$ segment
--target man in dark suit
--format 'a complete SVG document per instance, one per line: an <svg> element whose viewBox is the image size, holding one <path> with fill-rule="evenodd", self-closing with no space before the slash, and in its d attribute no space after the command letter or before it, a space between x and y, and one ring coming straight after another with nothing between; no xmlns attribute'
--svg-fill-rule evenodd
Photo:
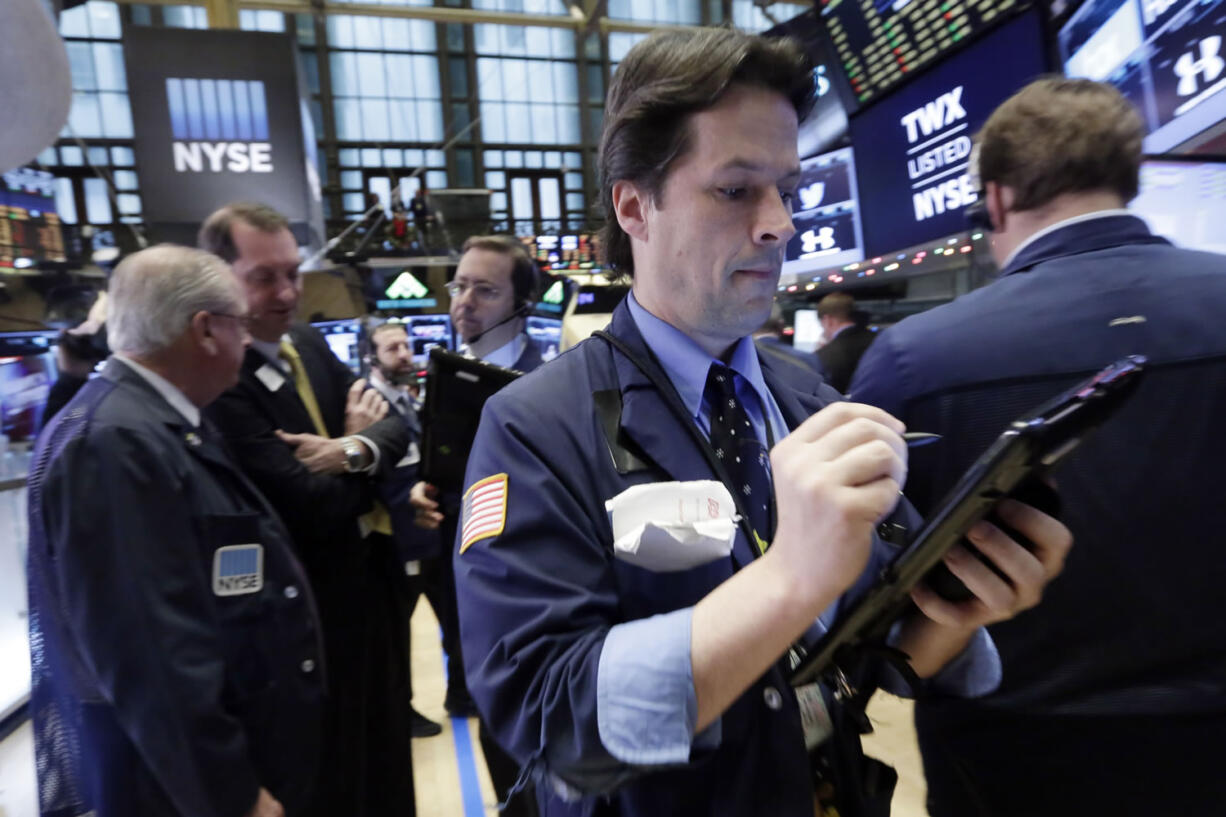
<svg viewBox="0 0 1226 817"><path fill-rule="evenodd" d="M380 486L380 497L389 512L393 536L398 554L398 567L403 566L402 587L407 636L406 649L411 655L411 616L421 595L426 595L437 616L446 603L445 589L439 586L437 562L442 552L437 531L426 530L414 524L414 509L409 503L411 488L418 481L421 456L422 427L407 386L415 377L411 347L405 325L387 321L370 330L368 364L370 385L388 402L389 414L399 417L408 429L410 441L406 454ZM442 727L413 708L411 712L413 738L431 737L441 733Z"/></svg>
<svg viewBox="0 0 1226 817"><path fill-rule="evenodd" d="M509 236L473 236L465 242L454 280L448 284L451 319L469 354L490 363L528 373L544 363L539 348L525 331L526 316L533 307L539 286L539 270L519 240ZM460 630L455 598L455 580L451 556L454 552L460 506L459 495L439 495L435 487L423 482L413 488L412 499L420 524L428 528L438 528L445 553L436 563L442 574L432 582L444 589L448 608L443 617L444 644L448 659L448 689L445 706L453 714L470 716L478 714L467 689L460 645ZM518 766L494 741L483 723L478 734L499 801L506 799L519 774ZM536 809L531 793L526 790L511 799L503 817L534 814Z"/></svg>
<svg viewBox="0 0 1226 817"><path fill-rule="evenodd" d="M386 514L377 504L377 477L389 473L405 454L409 434L399 417L386 417L387 403L338 361L316 329L292 323L301 291L297 246L283 216L258 204L230 204L210 216L201 229L199 243L231 262L248 295L253 339L237 383L208 412L229 440L244 468L285 519L319 600L331 680L320 814L332 815L413 814L414 805L411 766L407 655L396 593L399 577Z"/></svg>
<svg viewBox="0 0 1226 817"><path fill-rule="evenodd" d="M1068 458L1054 475L1077 546L1040 606L990 631L1000 650L1004 679L998 691L974 701L932 700L917 703L916 716L933 817L1112 814L1220 814L1226 793L1219 760L1226 751L1225 535L1210 521L1221 516L1220 473L1226 458L1226 329L1226 256L1173 248L1122 207L1136 194L1144 128L1141 117L1115 89L1085 80L1046 79L1024 88L991 115L978 140L979 170L1000 280L942 307L908 318L883 333L864 358L850 390L855 399L883 406L914 429L945 434L945 440L913 455L906 492L922 510L932 505L1010 421L1095 370L1130 353L1148 357L1147 377L1123 410Z"/></svg>
<svg viewBox="0 0 1226 817"><path fill-rule="evenodd" d="M213 255L181 247L159 246L134 254L119 265L110 281L109 342L114 352L100 377L88 381L40 435L29 482L29 567L33 713L41 815L111 817L283 817L308 813L318 769L325 680L315 602L284 525L256 487L241 472L212 426L201 418L201 408L235 383L248 339L244 293L229 267Z"/></svg>
<svg viewBox="0 0 1226 817"><path fill-rule="evenodd" d="M860 358L876 338L876 334L856 319L854 299L848 293L836 292L826 296L818 303L818 317L827 342L816 352L825 370L827 382L842 394L846 392Z"/></svg>

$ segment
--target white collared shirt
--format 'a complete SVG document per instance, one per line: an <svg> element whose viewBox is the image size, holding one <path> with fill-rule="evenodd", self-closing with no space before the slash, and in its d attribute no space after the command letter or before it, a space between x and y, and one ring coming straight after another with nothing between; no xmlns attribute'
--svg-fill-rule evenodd
<svg viewBox="0 0 1226 817"><path fill-rule="evenodd" d="M403 412L406 407L412 408L412 401L406 389L398 387L388 382L377 368L372 368L370 373L369 382L390 404Z"/></svg>
<svg viewBox="0 0 1226 817"><path fill-rule="evenodd" d="M1002 271L1008 269L1022 250L1041 238L1059 229L1076 224L1102 218L1122 216L1137 216L1133 212L1126 209L1117 208L1088 213L1062 220L1039 230L1027 238L1012 251L1000 268Z"/></svg>
<svg viewBox="0 0 1226 817"><path fill-rule="evenodd" d="M504 368L513 368L524 350L527 340L527 336L521 332L504 345L481 358L485 362L500 366Z"/></svg>
<svg viewBox="0 0 1226 817"><path fill-rule="evenodd" d="M289 368L286 362L280 357L280 342L290 342L289 336L286 335L277 341L269 342L252 337L250 345L284 373L289 373Z"/></svg>
<svg viewBox="0 0 1226 817"><path fill-rule="evenodd" d="M200 427L201 417L200 409L191 402L177 387L160 375L122 353L114 352L113 357L129 367L150 385L166 402L186 419L190 425L196 428Z"/></svg>

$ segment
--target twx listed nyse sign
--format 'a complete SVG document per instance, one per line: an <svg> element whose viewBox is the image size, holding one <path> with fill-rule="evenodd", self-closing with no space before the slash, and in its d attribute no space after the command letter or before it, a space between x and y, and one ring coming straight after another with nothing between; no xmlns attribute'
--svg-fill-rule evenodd
<svg viewBox="0 0 1226 817"><path fill-rule="evenodd" d="M901 117L900 124L904 128L908 145L907 171L912 190L911 196L915 220L919 222L972 203L977 200L977 191L972 188L967 172L973 142L967 132L967 113L961 102L965 86L959 85Z"/></svg>
<svg viewBox="0 0 1226 817"><path fill-rule="evenodd" d="M1045 70L1042 32L1037 14L1029 12L1010 21L856 114L850 123L857 156L856 173L861 200L866 253L870 256L884 255L947 236L966 228L964 208L978 199L978 192L968 173L974 137L995 108L1012 93Z"/></svg>
<svg viewBox="0 0 1226 817"><path fill-rule="evenodd" d="M294 222L310 221L310 193L295 53L288 35L238 31L158 29L131 27L124 34L143 208L147 222L197 225L217 207L235 200L255 200L273 206Z"/></svg>

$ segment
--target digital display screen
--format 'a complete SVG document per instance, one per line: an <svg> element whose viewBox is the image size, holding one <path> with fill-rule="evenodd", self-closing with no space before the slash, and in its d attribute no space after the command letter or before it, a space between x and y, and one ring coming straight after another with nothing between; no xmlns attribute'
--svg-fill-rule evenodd
<svg viewBox="0 0 1226 817"><path fill-rule="evenodd" d="M1142 112L1149 134L1143 146L1148 153L1166 152L1226 117L1226 51L1223 47L1223 35L1226 31L1226 0L1087 0L1060 30L1058 40L1066 75L1110 82Z"/></svg>
<svg viewBox="0 0 1226 817"><path fill-rule="evenodd" d="M11 441L33 440L47 419L43 415L51 386L57 377L53 344L59 332L51 331L0 333L0 432L8 436Z"/></svg>
<svg viewBox="0 0 1226 817"><path fill-rule="evenodd" d="M397 272L385 272L376 280L382 283L377 283L378 290L375 302L376 308L382 310L431 308L438 306L438 301L431 293L430 289L421 279L425 277L420 268L407 267ZM377 279L372 275L372 282Z"/></svg>
<svg viewBox="0 0 1226 817"><path fill-rule="evenodd" d="M537 345L543 360L547 362L557 356L561 348L562 330L562 320L537 316L529 316L526 322L526 331L533 342Z"/></svg>
<svg viewBox="0 0 1226 817"><path fill-rule="evenodd" d="M837 64L829 46L816 11L811 9L765 32L766 37L791 37L801 45L813 66L814 96L809 114L800 122L798 143L799 155L805 158L827 151L844 143L847 137L848 121L846 102L836 91L831 79L831 71L837 70Z"/></svg>
<svg viewBox="0 0 1226 817"><path fill-rule="evenodd" d="M543 235L527 237L522 239L529 254L544 270L586 270L599 268L598 249L598 238L593 234L578 234L576 235Z"/></svg>
<svg viewBox="0 0 1226 817"><path fill-rule="evenodd" d="M448 350L454 350L450 315L442 314L433 315L412 316L404 321L412 349L414 359L428 357L430 349L438 346Z"/></svg>
<svg viewBox="0 0 1226 817"><path fill-rule="evenodd" d="M631 288L627 285L590 285L586 284L580 286L576 296L575 315L594 314L611 314L616 307L624 298Z"/></svg>
<svg viewBox="0 0 1226 817"><path fill-rule="evenodd" d="M852 148L844 148L804 160L801 164L801 178L793 211L793 223L796 231L786 246L782 273L794 274L861 261L864 257L859 208L856 199L856 180Z"/></svg>
<svg viewBox="0 0 1226 817"><path fill-rule="evenodd" d="M359 319L343 320L313 323L312 325L320 331L334 355L357 375L361 373L361 359L359 349L362 333L361 323Z"/></svg>
<svg viewBox="0 0 1226 817"><path fill-rule="evenodd" d="M3 173L0 189L0 270L16 270L36 267L42 261L66 261L60 221L55 209L54 178L49 172L25 168L18 168Z"/></svg>
<svg viewBox="0 0 1226 817"><path fill-rule="evenodd" d="M857 168L866 257L881 256L965 230L964 207L979 198L967 174L973 137L997 106L1013 93L1044 72L1043 42L1037 14L1032 11L1003 27L852 118L852 137L860 157L872 156Z"/></svg>
<svg viewBox="0 0 1226 817"><path fill-rule="evenodd" d="M1148 159L1142 163L1140 175L1140 193L1128 205L1129 209L1146 221L1153 232L1167 238L1180 247L1226 254L1226 235L1222 228L1226 221L1226 163Z"/></svg>
<svg viewBox="0 0 1226 817"><path fill-rule="evenodd" d="M554 316L560 318L568 306L576 285L574 281L564 276L545 276L537 303L535 304L534 311L547 316Z"/></svg>
<svg viewBox="0 0 1226 817"><path fill-rule="evenodd" d="M908 78L919 69L938 60L967 39L1002 21L1006 15L1024 7L1026 0L822 0L820 7L821 16L833 42L837 57L855 99L861 104L867 103Z"/></svg>

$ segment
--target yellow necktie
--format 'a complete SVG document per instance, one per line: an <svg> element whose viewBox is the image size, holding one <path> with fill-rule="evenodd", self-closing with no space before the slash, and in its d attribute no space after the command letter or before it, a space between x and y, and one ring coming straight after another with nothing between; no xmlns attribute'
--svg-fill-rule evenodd
<svg viewBox="0 0 1226 817"><path fill-rule="evenodd" d="M319 406L300 356L292 344L285 340L281 340L279 347L280 356L289 364L296 390L310 417L318 435L325 437L330 437L323 419Z"/></svg>
<svg viewBox="0 0 1226 817"><path fill-rule="evenodd" d="M301 359L296 349L288 341L282 340L279 347L280 356L289 364L296 390L306 409L318 434L324 437L329 437L317 400ZM364 531L368 529L391 536L392 532L389 513L380 501L376 500L372 510L359 519Z"/></svg>

